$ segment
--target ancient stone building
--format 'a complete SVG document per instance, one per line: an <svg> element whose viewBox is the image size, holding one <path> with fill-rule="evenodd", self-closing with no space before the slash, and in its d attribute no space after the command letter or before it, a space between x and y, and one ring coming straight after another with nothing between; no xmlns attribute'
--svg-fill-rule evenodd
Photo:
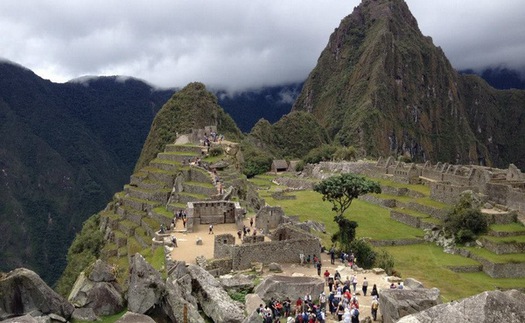
<svg viewBox="0 0 525 323"><path fill-rule="evenodd" d="M241 208L239 202L223 201L204 201L200 202L187 202L187 222L186 227L189 232L193 232L194 225L205 224L242 223L242 219L246 213L245 209Z"/></svg>

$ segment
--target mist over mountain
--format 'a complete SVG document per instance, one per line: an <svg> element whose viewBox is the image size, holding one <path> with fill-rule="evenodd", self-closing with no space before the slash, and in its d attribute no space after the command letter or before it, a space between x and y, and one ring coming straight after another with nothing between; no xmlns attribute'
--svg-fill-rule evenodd
<svg viewBox="0 0 525 323"><path fill-rule="evenodd" d="M505 68L487 68L478 72L471 69L458 71L462 74L475 74L483 78L488 84L496 89L504 90L511 89L525 89L525 77L521 75L519 71L511 69Z"/></svg>

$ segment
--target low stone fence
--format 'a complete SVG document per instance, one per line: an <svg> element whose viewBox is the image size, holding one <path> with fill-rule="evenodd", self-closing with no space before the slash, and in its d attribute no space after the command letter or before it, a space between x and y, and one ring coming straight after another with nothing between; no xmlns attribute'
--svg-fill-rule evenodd
<svg viewBox="0 0 525 323"><path fill-rule="evenodd" d="M521 278L525 277L525 262L516 262L498 263L494 263L484 258L478 256L472 253L465 249L459 249L459 254L463 256L471 258L481 263L483 268L483 272L493 278Z"/></svg>
<svg viewBox="0 0 525 323"><path fill-rule="evenodd" d="M415 216L414 216L404 213L392 210L390 213L390 217L394 220L405 224L416 228L420 228L421 226L421 219Z"/></svg>
<svg viewBox="0 0 525 323"><path fill-rule="evenodd" d="M369 243L376 247L391 246L399 246L410 245L419 244L424 242L424 240L419 238L416 238L412 239L408 239L388 240L370 240Z"/></svg>
<svg viewBox="0 0 525 323"><path fill-rule="evenodd" d="M394 199L384 199L377 197L373 195L362 195L364 196L359 196L359 199L370 203L389 208L393 208L397 206L397 201Z"/></svg>
<svg viewBox="0 0 525 323"><path fill-rule="evenodd" d="M503 254L521 253L525 252L525 243L521 242L495 242L489 239L485 238L480 238L481 241L485 248L498 255Z"/></svg>
<svg viewBox="0 0 525 323"><path fill-rule="evenodd" d="M406 207L431 216L431 217L436 218L440 220L444 220L449 211L449 210L445 209L433 208L435 207L428 206L413 202L408 202L410 203L407 203Z"/></svg>
<svg viewBox="0 0 525 323"><path fill-rule="evenodd" d="M482 271L483 266L481 264L479 265L475 265L455 266L447 266L447 268L457 273L469 273L478 272Z"/></svg>
<svg viewBox="0 0 525 323"><path fill-rule="evenodd" d="M383 194L399 196L407 196L415 198L424 197L425 195L419 192L405 188L401 188L384 185L381 185L381 189Z"/></svg>

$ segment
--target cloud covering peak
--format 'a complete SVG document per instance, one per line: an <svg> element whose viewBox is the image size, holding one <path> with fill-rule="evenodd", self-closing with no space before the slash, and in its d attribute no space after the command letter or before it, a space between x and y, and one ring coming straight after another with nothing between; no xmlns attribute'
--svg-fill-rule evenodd
<svg viewBox="0 0 525 323"><path fill-rule="evenodd" d="M206 1L202 0L154 1L78 0L74 1L52 0L3 0L0 4L0 25L3 35L0 39L0 57L14 61L33 70L39 75L57 82L62 82L85 75L131 75L162 87L181 87L192 81L200 81L211 87L233 91L303 81L314 66L331 33L359 2L355 0L302 0L274 1L252 0ZM525 68L525 25L521 21L525 14L525 9L520 0L506 0L502 2L483 0L448 0L440 1L406 0L417 20L423 33L432 36L436 45L441 46L455 67L479 69L488 66L503 66L520 69Z"/></svg>

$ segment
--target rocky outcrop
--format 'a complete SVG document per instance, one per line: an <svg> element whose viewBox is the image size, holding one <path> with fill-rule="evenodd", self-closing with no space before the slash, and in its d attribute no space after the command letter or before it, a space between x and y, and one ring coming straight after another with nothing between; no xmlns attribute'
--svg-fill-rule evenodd
<svg viewBox="0 0 525 323"><path fill-rule="evenodd" d="M407 278L403 283L404 287L410 289L415 289L424 288L423 284L419 281L413 278Z"/></svg>
<svg viewBox="0 0 525 323"><path fill-rule="evenodd" d="M19 268L10 272L0 280L0 320L32 313L40 313L43 315L56 315L65 319L69 320L75 308L61 296L55 292L33 271L23 268Z"/></svg>
<svg viewBox="0 0 525 323"><path fill-rule="evenodd" d="M397 323L443 322L455 322L460 323L465 322L490 323L495 322L518 323L525 322L525 294L515 290L505 292L499 291L487 291L463 300L456 302L438 305L415 314L406 316L400 319Z"/></svg>
<svg viewBox="0 0 525 323"><path fill-rule="evenodd" d="M75 309L72 315L72 318L77 321L95 321L99 320L99 318L95 313L93 309L94 308L75 308Z"/></svg>
<svg viewBox="0 0 525 323"><path fill-rule="evenodd" d="M206 323L205 321L200 315L198 311L198 306L195 298L188 293L187 294L188 288L191 293L191 279L187 280L182 279L176 280L168 279L166 284L167 288L167 294L164 298L161 306L164 312L169 317L171 321L178 322Z"/></svg>
<svg viewBox="0 0 525 323"><path fill-rule="evenodd" d="M396 322L401 318L408 315L417 313L430 308L441 303L440 292L438 288L426 289L422 288L413 290L401 289L389 289L380 291L381 303L381 311L384 323L391 323Z"/></svg>
<svg viewBox="0 0 525 323"><path fill-rule="evenodd" d="M143 257L143 256L138 253L134 255L130 265L130 271L128 297L128 309L132 312L143 314L154 308L160 304L162 299L167 293L165 284L160 273L153 268Z"/></svg>
<svg viewBox="0 0 525 323"><path fill-rule="evenodd" d="M72 289L68 299L76 308L91 308L96 315L105 316L112 315L121 312L125 306L125 301L122 295L122 290L120 286L117 282L111 266L99 259L94 264L87 278L83 271L77 279Z"/></svg>
<svg viewBox="0 0 525 323"><path fill-rule="evenodd" d="M243 321L245 317L241 304L232 300L216 279L210 274L202 268L196 265L190 264L188 269L192 279L193 294L195 295L205 314L211 318L214 322L229 322L234 323Z"/></svg>
<svg viewBox="0 0 525 323"><path fill-rule="evenodd" d="M155 321L147 315L139 314L131 312L126 312L122 317L115 322L116 323L150 323L148 322L154 323Z"/></svg>
<svg viewBox="0 0 525 323"><path fill-rule="evenodd" d="M243 274L236 274L234 275L226 275L220 276L219 280L221 285L226 291L231 292L235 292L246 291L251 292L254 288L254 280L247 275Z"/></svg>
<svg viewBox="0 0 525 323"><path fill-rule="evenodd" d="M262 299L267 301L272 298L279 299L284 299L288 297L291 299L296 299L299 297L303 297L307 294L311 294L314 298L324 291L324 280L314 277L292 277L276 275L266 277L255 289L255 291Z"/></svg>

